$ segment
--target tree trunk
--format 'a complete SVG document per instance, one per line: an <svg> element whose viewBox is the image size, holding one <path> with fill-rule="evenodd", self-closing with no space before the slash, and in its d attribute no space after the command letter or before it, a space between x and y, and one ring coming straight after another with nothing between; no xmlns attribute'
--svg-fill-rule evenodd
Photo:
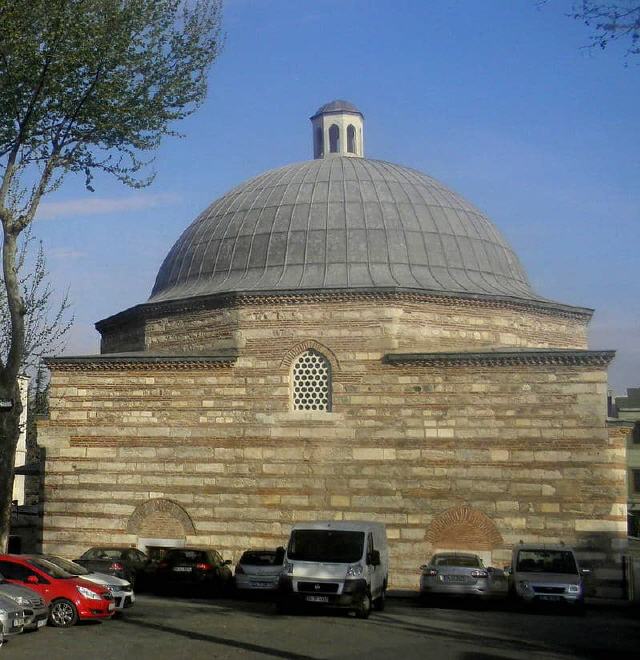
<svg viewBox="0 0 640 660"><path fill-rule="evenodd" d="M12 389L0 388L0 399L13 399L14 405L11 411L5 412L0 412L0 552L6 552L8 543L11 521L11 504L13 497L14 467L17 442L19 437L20 429L20 416L22 408L18 386L15 382Z"/></svg>

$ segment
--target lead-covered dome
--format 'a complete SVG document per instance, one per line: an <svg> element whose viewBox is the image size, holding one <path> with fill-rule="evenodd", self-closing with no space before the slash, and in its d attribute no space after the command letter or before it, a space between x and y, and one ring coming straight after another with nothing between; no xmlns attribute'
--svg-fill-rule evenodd
<svg viewBox="0 0 640 660"><path fill-rule="evenodd" d="M162 263L149 302L167 301L214 294L283 291L395 289L542 300L532 290L517 256L486 216L458 195L435 180L415 170L382 161L334 156L273 169L235 188L208 207L183 233Z"/></svg>

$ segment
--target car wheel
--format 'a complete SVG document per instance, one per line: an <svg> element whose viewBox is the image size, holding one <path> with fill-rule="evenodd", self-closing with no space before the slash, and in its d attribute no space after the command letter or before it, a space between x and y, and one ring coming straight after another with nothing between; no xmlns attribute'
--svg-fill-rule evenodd
<svg viewBox="0 0 640 660"><path fill-rule="evenodd" d="M362 619L366 619L369 617L372 607L372 601L370 593L366 592L359 607L355 612L357 618Z"/></svg>
<svg viewBox="0 0 640 660"><path fill-rule="evenodd" d="M50 624L56 627L67 628L72 626L78 621L78 615L75 605L70 601L66 599L59 599L52 602L49 619Z"/></svg>
<svg viewBox="0 0 640 660"><path fill-rule="evenodd" d="M377 611L384 611L386 598L386 590L382 589L379 597L373 601L373 609Z"/></svg>

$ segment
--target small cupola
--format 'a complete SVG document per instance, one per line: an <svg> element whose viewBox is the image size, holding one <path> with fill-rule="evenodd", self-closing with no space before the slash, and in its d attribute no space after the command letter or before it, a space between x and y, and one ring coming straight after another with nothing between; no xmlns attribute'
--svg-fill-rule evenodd
<svg viewBox="0 0 640 660"><path fill-rule="evenodd" d="M364 115L351 103L343 100L335 100L323 105L311 118L313 133L314 157L316 159L338 156L364 157L363 132Z"/></svg>

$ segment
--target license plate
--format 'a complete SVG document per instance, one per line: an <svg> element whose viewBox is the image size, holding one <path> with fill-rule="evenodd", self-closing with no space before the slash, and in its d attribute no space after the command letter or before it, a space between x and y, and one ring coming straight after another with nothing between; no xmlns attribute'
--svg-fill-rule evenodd
<svg viewBox="0 0 640 660"><path fill-rule="evenodd" d="M24 618L17 618L13 620L13 626L15 627L24 626Z"/></svg>
<svg viewBox="0 0 640 660"><path fill-rule="evenodd" d="M48 620L45 619L37 621L37 628L43 627L46 625L47 621Z"/></svg>
<svg viewBox="0 0 640 660"><path fill-rule="evenodd" d="M114 611L115 609L115 602L114 604L113 602L108 604L108 610L110 611Z"/></svg>
<svg viewBox="0 0 640 660"><path fill-rule="evenodd" d="M551 595L542 595L537 597L541 600L548 601L559 601L563 599L559 596Z"/></svg>
<svg viewBox="0 0 640 660"><path fill-rule="evenodd" d="M173 570L175 572L192 572L192 567L188 567L178 566L176 567L174 567Z"/></svg>
<svg viewBox="0 0 640 660"><path fill-rule="evenodd" d="M447 582L461 583L465 582L465 576L457 575L445 575L443 579Z"/></svg>
<svg viewBox="0 0 640 660"><path fill-rule="evenodd" d="M310 595L305 597L308 602L326 603L330 600L328 596L322 596Z"/></svg>

